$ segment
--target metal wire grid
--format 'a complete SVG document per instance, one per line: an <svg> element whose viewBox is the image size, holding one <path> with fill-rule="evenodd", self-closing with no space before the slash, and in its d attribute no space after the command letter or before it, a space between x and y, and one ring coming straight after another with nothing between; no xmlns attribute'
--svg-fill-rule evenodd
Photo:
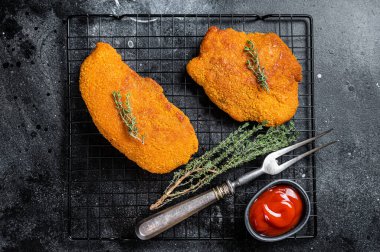
<svg viewBox="0 0 380 252"><path fill-rule="evenodd" d="M209 101L202 88L195 84L186 73L185 67L189 59L197 55L202 38L210 26L215 25L221 28L231 27L237 30L249 32L275 32L287 43L303 67L303 80L300 84L299 95L300 106L294 120L302 138L314 136L315 132L314 120L313 77L313 37L312 18L306 15L161 15L146 14L117 16L109 15L85 15L69 16L67 24L68 102L69 119L68 174L68 234L71 239L135 239L134 226L137 220L150 214L148 207L161 195L172 175L153 175L139 168L116 150L100 135L93 123L79 92L78 81L80 64L99 41L108 42L121 54L124 61L142 76L151 77L161 84L168 99L183 111L190 118L198 137L200 145L198 155L213 147L237 127L238 123L233 120ZM249 237L243 223L243 213L250 198L263 186L269 182L279 178L293 179L302 185L307 192L312 202L311 218L303 230L293 238L306 238L315 237L317 228L315 165L314 157L309 157L278 176L264 176L244 188L239 188L235 195L216 205L210 207L161 235L158 239L239 239ZM228 178L233 179L261 164L261 159L253 163L220 176L213 184L218 184ZM313 143L303 149L289 154L283 161L311 148Z"/></svg>

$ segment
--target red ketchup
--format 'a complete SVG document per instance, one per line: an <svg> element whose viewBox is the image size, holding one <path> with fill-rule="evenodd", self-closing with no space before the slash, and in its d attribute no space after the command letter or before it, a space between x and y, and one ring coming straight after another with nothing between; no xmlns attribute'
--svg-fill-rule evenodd
<svg viewBox="0 0 380 252"><path fill-rule="evenodd" d="M254 230L262 235L273 237L286 233L295 227L299 222L302 216L303 206L302 198L300 196L297 190L290 186L286 185L277 185L265 191L255 200L250 209L249 215L249 219L251 226Z"/></svg>

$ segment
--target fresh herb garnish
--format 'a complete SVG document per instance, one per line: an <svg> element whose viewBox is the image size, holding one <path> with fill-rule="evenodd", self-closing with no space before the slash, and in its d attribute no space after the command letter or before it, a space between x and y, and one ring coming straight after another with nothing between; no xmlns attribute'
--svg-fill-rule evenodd
<svg viewBox="0 0 380 252"><path fill-rule="evenodd" d="M295 128L294 123L290 122L288 126L284 125L269 128L266 133L259 134L253 139L251 138L263 128L263 124L256 126L246 123L233 132L224 140L215 147L199 157L194 159L187 164L184 169L175 172L173 177L169 185L160 199L150 206L151 211L161 207L176 198L196 191L208 184L217 176L225 172L230 169L234 168L251 161L262 155L272 152L289 145L296 140L298 133Z"/></svg>
<svg viewBox="0 0 380 252"><path fill-rule="evenodd" d="M139 131L138 131L136 119L132 112L132 109L129 98L131 93L127 93L126 97L125 106L124 108L122 101L122 97L119 91L113 91L112 93L116 106L117 109L122 120L127 127L130 136L138 140L144 145L144 141L145 137L144 135L139 136Z"/></svg>
<svg viewBox="0 0 380 252"><path fill-rule="evenodd" d="M244 46L244 50L250 57L247 61L247 65L248 69L252 71L255 74L258 84L269 93L269 86L267 82L267 77L266 77L264 68L260 66L259 57L258 58L258 53L252 41L248 40L247 42L248 46Z"/></svg>

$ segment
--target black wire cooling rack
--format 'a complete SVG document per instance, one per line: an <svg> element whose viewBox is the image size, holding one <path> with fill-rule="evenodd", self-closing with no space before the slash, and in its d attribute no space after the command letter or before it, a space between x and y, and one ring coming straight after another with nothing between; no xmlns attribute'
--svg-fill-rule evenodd
<svg viewBox="0 0 380 252"><path fill-rule="evenodd" d="M139 168L115 149L103 138L94 125L79 92L78 82L80 64L100 40L109 43L121 54L124 61L140 75L152 78L162 85L166 96L189 117L196 131L200 146L197 156L217 144L239 125L220 110L208 99L203 90L186 73L185 67L188 61L197 55L202 38L210 26L225 28L231 27L237 30L248 32L276 32L292 50L303 68L303 80L299 86L299 107L294 119L297 128L301 133L300 139L311 137L315 135L313 88L314 84L313 69L313 35L312 18L307 15L162 15L146 14L117 16L109 15L83 15L69 16L67 24L67 59L69 128L67 197L68 203L68 236L72 239L136 239L134 228L136 221L151 214L148 208L162 193L171 178L171 174L163 175L150 174ZM293 238L309 238L315 236L317 228L315 162L313 157L309 157L277 176L264 176L244 188L238 188L235 195L203 211L164 233L156 239L243 239L249 237L244 225L243 216L246 205L255 192L270 181L280 178L288 178L300 183L307 192L312 202L311 217L304 229ZM233 179L261 164L262 159L218 177L213 186L229 178ZM313 143L303 149L289 154L290 158L313 147Z"/></svg>

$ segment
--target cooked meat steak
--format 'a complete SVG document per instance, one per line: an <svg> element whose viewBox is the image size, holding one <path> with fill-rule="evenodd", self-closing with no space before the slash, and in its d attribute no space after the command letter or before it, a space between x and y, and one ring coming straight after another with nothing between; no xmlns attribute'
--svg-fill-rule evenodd
<svg viewBox="0 0 380 252"><path fill-rule="evenodd" d="M210 27L201 44L200 55L189 62L187 66L188 73L198 84L202 86L210 99L220 108L237 121L247 121L268 122L267 126L279 125L291 119L296 112L298 105L298 83L302 78L302 70L301 66L286 44L275 33L249 33L239 32L232 29L220 30L216 27ZM248 56L243 50L248 40L252 41L258 53L260 64L265 70L270 91L269 93L259 85L253 72L246 67Z"/></svg>
<svg viewBox="0 0 380 252"><path fill-rule="evenodd" d="M112 145L142 168L154 173L167 173L179 166L188 162L192 154L198 150L198 141L191 123L186 115L179 109L169 102L163 93L162 87L150 78L141 77L122 61L121 57L113 47L105 43L98 43L96 47L81 65L80 78L80 91L95 124L100 132ZM123 122L115 106L114 100L112 95L113 91L120 91L124 104L126 95L130 94L129 99L139 132L145 136L144 144L129 135L128 128Z"/></svg>

